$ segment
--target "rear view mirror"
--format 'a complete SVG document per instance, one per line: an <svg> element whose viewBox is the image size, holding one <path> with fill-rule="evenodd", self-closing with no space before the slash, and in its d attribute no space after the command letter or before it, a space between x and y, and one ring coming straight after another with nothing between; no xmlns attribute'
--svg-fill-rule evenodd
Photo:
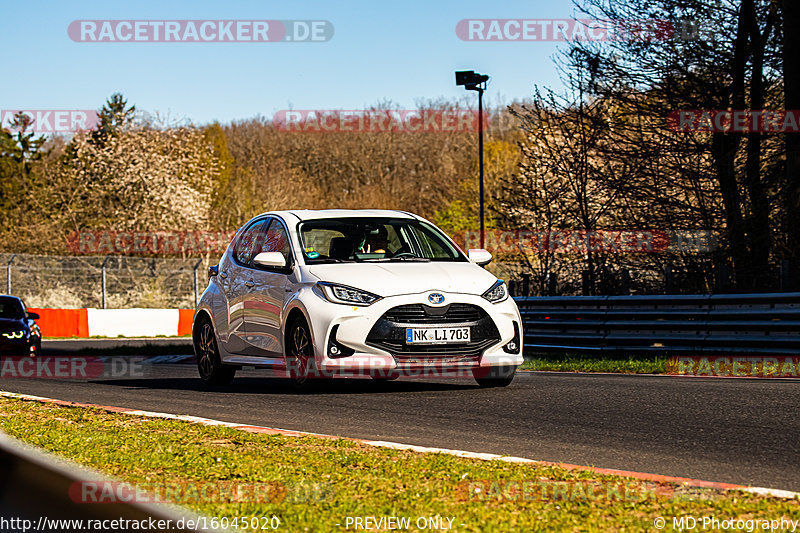
<svg viewBox="0 0 800 533"><path fill-rule="evenodd" d="M484 249L469 249L467 255L469 260L481 266L487 265L491 262L492 258L492 254Z"/></svg>
<svg viewBox="0 0 800 533"><path fill-rule="evenodd" d="M27 314L27 318L30 319L34 320L38 320L40 319L40 315L38 313L32 312L28 312Z"/></svg>
<svg viewBox="0 0 800 533"><path fill-rule="evenodd" d="M286 261L282 253L278 252L261 252L254 257L253 262L255 265L267 267L275 267L282 268L286 266Z"/></svg>
<svg viewBox="0 0 800 533"><path fill-rule="evenodd" d="M219 271L219 265L213 265L208 267L208 277L210 278L218 275Z"/></svg>

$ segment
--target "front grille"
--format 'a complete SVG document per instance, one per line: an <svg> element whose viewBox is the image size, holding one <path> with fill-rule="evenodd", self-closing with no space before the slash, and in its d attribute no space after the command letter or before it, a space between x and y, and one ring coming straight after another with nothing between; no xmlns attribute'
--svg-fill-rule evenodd
<svg viewBox="0 0 800 533"><path fill-rule="evenodd" d="M478 364L484 350L500 340L500 335L493 321L484 310L477 306L455 303L448 306L436 308L420 304L398 306L389 310L376 322L366 339L366 344L390 352L399 366L406 366L417 364ZM470 327L470 343L426 345L405 344L405 331L407 327L420 325L441 326L459 325Z"/></svg>
<svg viewBox="0 0 800 533"><path fill-rule="evenodd" d="M454 303L449 305L440 307L433 307L420 304L406 305L395 307L386 312L382 318L392 322L404 324L457 324L469 322L476 322L488 315L480 307L468 304Z"/></svg>

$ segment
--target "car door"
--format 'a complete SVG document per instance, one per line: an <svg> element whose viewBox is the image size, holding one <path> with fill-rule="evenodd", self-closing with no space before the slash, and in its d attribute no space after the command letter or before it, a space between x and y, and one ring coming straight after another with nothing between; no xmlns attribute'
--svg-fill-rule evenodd
<svg viewBox="0 0 800 533"><path fill-rule="evenodd" d="M247 296L245 308L245 318L246 340L253 354L269 357L281 357L283 353L282 346L282 317L286 302L292 291L293 279L293 260L286 227L279 218L272 217L265 233L260 237L259 245L253 253L253 257L262 252L280 252L284 257L287 266L283 268L261 266L253 264L250 272L252 287Z"/></svg>
<svg viewBox="0 0 800 533"><path fill-rule="evenodd" d="M218 273L219 281L226 298L228 325L226 338L221 338L226 351L235 354L249 354L251 345L246 340L245 317L246 302L252 288L251 261L255 250L259 245L259 239L269 223L269 218L262 218L254 221L242 232L234 245L229 259L223 262Z"/></svg>

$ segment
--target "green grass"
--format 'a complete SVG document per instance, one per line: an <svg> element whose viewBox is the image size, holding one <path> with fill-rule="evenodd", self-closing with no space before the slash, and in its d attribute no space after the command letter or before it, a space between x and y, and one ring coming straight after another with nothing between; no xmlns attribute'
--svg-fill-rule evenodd
<svg viewBox="0 0 800 533"><path fill-rule="evenodd" d="M184 503L187 507L210 516L278 516L283 531L343 531L347 516L407 516L413 519L438 515L454 518L453 531L542 531L549 530L616 531L653 531L653 519L685 515L769 519L800 516L799 502L732 491L701 491L665 485L666 493L643 499L528 498L513 500L493 494L486 500L468 498L468 482L534 481L544 483L581 480L585 483L630 483L630 479L547 466L475 460L445 455L381 449L341 439L254 434L233 429L105 412L98 409L58 406L36 402L0 398L0 429L16 438L134 484L221 482L288 484L287 498L271 503ZM302 498L292 492L296 486L322 487L315 498Z"/></svg>
<svg viewBox="0 0 800 533"><path fill-rule="evenodd" d="M626 358L603 357L599 355L569 354L526 354L526 358L520 370L576 372L640 373L657 374L665 373L668 356L652 355L630 356Z"/></svg>

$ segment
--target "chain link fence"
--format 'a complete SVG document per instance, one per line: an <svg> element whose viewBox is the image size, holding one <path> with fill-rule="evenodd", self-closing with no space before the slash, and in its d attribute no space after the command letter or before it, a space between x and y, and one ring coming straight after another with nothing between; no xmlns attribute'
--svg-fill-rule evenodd
<svg viewBox="0 0 800 533"><path fill-rule="evenodd" d="M52 308L194 308L197 298L207 285L207 270L209 258L150 258L119 256L51 256L20 254L0 254L0 272L3 277L3 291L21 297L29 307Z"/></svg>

